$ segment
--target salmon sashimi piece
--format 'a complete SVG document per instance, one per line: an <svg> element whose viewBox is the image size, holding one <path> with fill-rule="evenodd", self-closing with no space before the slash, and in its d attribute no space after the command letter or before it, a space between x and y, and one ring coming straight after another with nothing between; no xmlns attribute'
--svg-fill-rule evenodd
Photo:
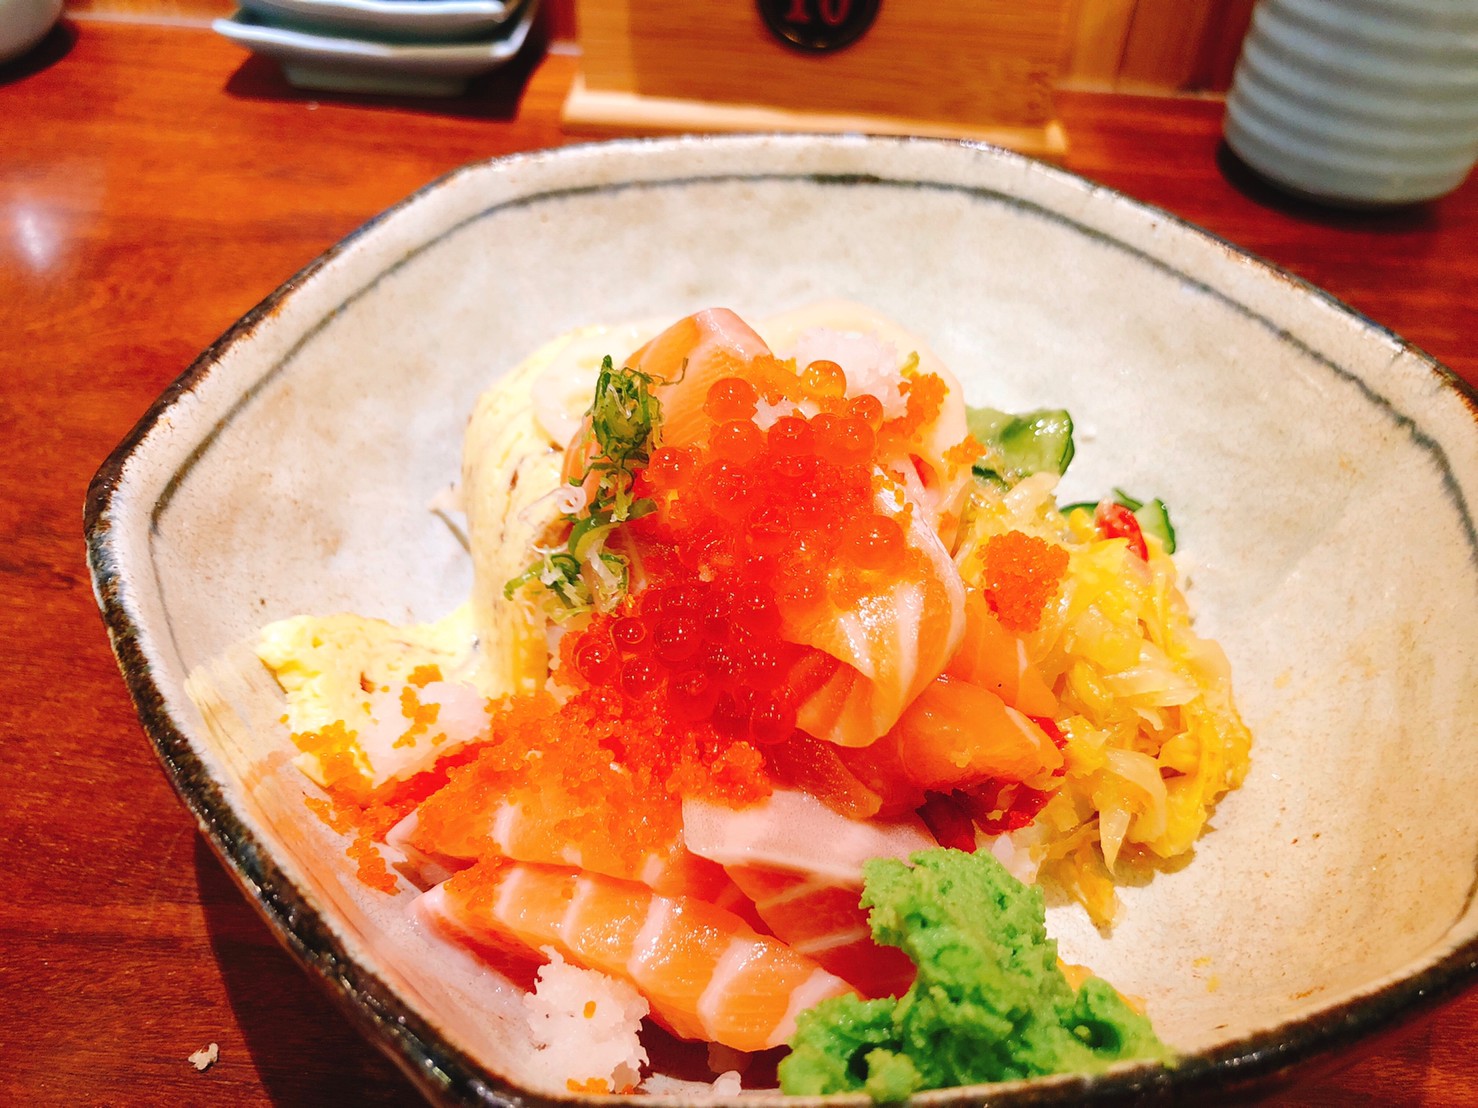
<svg viewBox="0 0 1478 1108"><path fill-rule="evenodd" d="M814 796L796 789L776 788L769 798L741 810L691 798L683 800L685 834L690 850L723 865L739 887L754 901L756 912L772 932L869 996L898 995L912 981L913 966L900 951L875 945L860 902L863 863L880 856L904 860L937 844L923 823L912 814L896 819L853 819L831 809Z"/></svg>
<svg viewBox="0 0 1478 1108"><path fill-rule="evenodd" d="M842 980L776 938L759 935L733 913L688 897L663 897L643 885L590 874L534 865L483 862L419 897L416 908L426 919L477 944L506 948L512 942L537 953L550 947L572 963L633 984L650 1003L654 1019L680 1037L715 1042L743 1052L762 1050L783 1044L793 1034L796 1015L825 999L855 992Z"/></svg>
<svg viewBox="0 0 1478 1108"><path fill-rule="evenodd" d="M917 511L911 514L905 540L916 556L907 561L905 574L879 582L844 610L830 601L795 612L782 605L782 633L787 640L814 647L841 663L829 678L797 704L797 726L808 735L847 747L866 747L890 730L911 702L933 681L954 655L965 632L965 586L946 548ZM878 494L879 510L890 511L899 508L897 487L883 487Z"/></svg>
<svg viewBox="0 0 1478 1108"><path fill-rule="evenodd" d="M385 838L386 854L392 866L421 890L426 890L444 881L453 874L470 866L475 859L449 856L417 846L416 839L420 814L414 809L390 829Z"/></svg>
<svg viewBox="0 0 1478 1108"><path fill-rule="evenodd" d="M1064 763L1060 750L1041 726L988 690L944 673L917 698L887 735L868 747L839 750L842 762L863 787L880 796L879 816L888 817L917 809L926 802L928 790L947 792L988 781L1040 783Z"/></svg>
<svg viewBox="0 0 1478 1108"><path fill-rule="evenodd" d="M990 690L1010 706L1030 717L1053 718L1058 710L1058 702L1047 683L1030 660L1024 641L1001 625L982 594L977 590L971 589L966 592L964 637L944 673Z"/></svg>
<svg viewBox="0 0 1478 1108"><path fill-rule="evenodd" d="M945 792L990 780L1027 782L1040 779L1063 765L1063 756L1048 734L1023 714L1009 706L988 689L942 674L916 699L885 741L896 745L898 761L907 780L925 789Z"/></svg>
<svg viewBox="0 0 1478 1108"><path fill-rule="evenodd" d="M892 819L854 820L834 811L815 797L795 789L776 788L769 797L739 810L690 796L683 801L684 834L689 851L725 867L750 866L787 871L861 889L863 864L873 858L888 857L906 861L912 854L938 845L920 820L910 815Z"/></svg>
<svg viewBox="0 0 1478 1108"><path fill-rule="evenodd" d="M815 797L834 811L849 818L863 820L879 815L882 805L882 797L858 778L848 767L842 757L842 749L796 731L789 740L768 748L765 760L777 784L791 786ZM837 663L827 658L833 670Z"/></svg>
<svg viewBox="0 0 1478 1108"><path fill-rule="evenodd" d="M753 902L756 910L773 934L850 984L868 998L902 995L913 982L916 968L901 950L874 943L866 912L860 905L861 886L762 866L732 866L727 873Z"/></svg>
<svg viewBox="0 0 1478 1108"><path fill-rule="evenodd" d="M712 308L683 319L647 343L627 360L627 365L646 373L664 383L655 391L662 403L662 440L665 445L680 445L705 438L709 422L703 410L710 387L723 377L744 377L755 358L771 356L769 346L749 325L728 309Z"/></svg>
<svg viewBox="0 0 1478 1108"><path fill-rule="evenodd" d="M878 816L882 818L897 818L916 811L926 800L926 790L922 785L910 779L901 759L896 734L890 733L868 747L854 748L839 748L838 752L845 767L868 789L876 793L880 799Z"/></svg>
<svg viewBox="0 0 1478 1108"><path fill-rule="evenodd" d="M709 422L702 409L711 386L724 377L745 376L754 359L770 354L767 344L741 319L729 309L715 308L699 312L674 323L619 364L653 377L652 394L661 404L660 439L663 445L676 446L706 438ZM598 448L588 414L566 450L561 480L569 484L584 483L588 495L596 475L587 469Z"/></svg>
<svg viewBox="0 0 1478 1108"><path fill-rule="evenodd" d="M597 826L588 834L572 840L558 796L541 796L538 803L496 798L481 804L462 803L466 797L447 804L439 793L394 828L387 840L402 848L407 846L442 866L460 868L484 858L502 858L518 862L573 867L612 877L639 882L665 895L684 895L747 911L747 900L719 866L690 852L683 845L680 832L662 848L632 857L619 849Z"/></svg>

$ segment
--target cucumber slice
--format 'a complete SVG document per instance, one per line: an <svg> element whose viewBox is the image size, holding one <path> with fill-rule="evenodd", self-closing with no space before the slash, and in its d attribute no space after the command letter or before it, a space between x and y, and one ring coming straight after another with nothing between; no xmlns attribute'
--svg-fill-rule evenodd
<svg viewBox="0 0 1478 1108"><path fill-rule="evenodd" d="M1114 488L1114 500L1131 512L1145 535L1152 535L1159 539L1167 554L1174 554L1177 547L1176 532L1171 522L1167 506L1158 498L1145 502L1132 497L1120 489ZM1071 504L1059 506L1059 511L1065 516L1077 509L1084 509L1093 512L1097 509L1097 502L1076 502Z"/></svg>
<svg viewBox="0 0 1478 1108"><path fill-rule="evenodd" d="M1025 477L1038 472L1049 471L1061 476L1074 456L1073 424L1069 413L1064 410L1042 409L1016 415L986 408L966 408L967 426L971 434L991 451L990 462L977 464L972 470L979 480L997 487L1009 487Z"/></svg>
<svg viewBox="0 0 1478 1108"><path fill-rule="evenodd" d="M1177 544L1175 531L1169 516L1168 509L1162 500L1156 498L1138 508L1130 509L1138 522L1143 533L1157 537L1161 542L1167 555L1175 553Z"/></svg>

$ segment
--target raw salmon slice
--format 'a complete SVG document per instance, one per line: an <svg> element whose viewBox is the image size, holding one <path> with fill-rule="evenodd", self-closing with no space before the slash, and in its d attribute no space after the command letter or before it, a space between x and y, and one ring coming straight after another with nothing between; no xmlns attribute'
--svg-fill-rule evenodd
<svg viewBox="0 0 1478 1108"><path fill-rule="evenodd" d="M1031 717L1054 717L1058 709L1057 699L1038 670L1030 661L1025 642L1001 625L982 594L976 589L966 591L964 637L944 673L990 690L1009 706Z"/></svg>
<svg viewBox="0 0 1478 1108"><path fill-rule="evenodd" d="M755 866L734 866L727 871L736 884L753 902L757 912L774 934L870 998L901 995L912 984L916 970L909 958L898 948L880 946L873 941L866 911L860 907L861 886L839 883L813 876Z"/></svg>
<svg viewBox="0 0 1478 1108"><path fill-rule="evenodd" d="M737 916L711 904L685 897L664 897L643 886L591 874L516 863L482 863L455 876L418 899L418 910L432 921L477 944L501 947L516 943L535 953L551 947L572 963L632 983L648 1001L658 1022L680 1037L715 1042L744 1052L782 1045L792 1035L797 1014L827 998L854 992L844 981L777 939L757 934Z"/></svg>
<svg viewBox="0 0 1478 1108"><path fill-rule="evenodd" d="M914 968L901 951L874 945L860 901L864 862L884 856L903 860L937 845L924 825L912 815L894 819L853 819L830 808L815 797L799 790L778 788L766 799L739 811L688 797L683 806L686 839L692 851L723 865L739 887L753 900L756 912L775 935L870 996L898 995L911 983Z"/></svg>
<svg viewBox="0 0 1478 1108"><path fill-rule="evenodd" d="M625 359L622 365L649 375L653 379L652 392L661 405L660 437L663 444L677 447L706 437L708 422L702 410L710 387L724 377L745 376L754 358L771 355L767 344L741 319L729 309L715 308L699 312L675 323ZM593 492L593 479L587 467L597 450L588 414L566 450L561 481L572 483L584 481L587 493Z"/></svg>
<svg viewBox="0 0 1478 1108"><path fill-rule="evenodd" d="M663 383L656 389L663 406L662 438L666 445L681 445L706 437L708 421L702 410L711 386L724 377L744 376L756 357L770 357L770 349L763 339L735 313L725 308L712 308L683 319L647 343L627 360L627 365L647 373Z"/></svg>
<svg viewBox="0 0 1478 1108"><path fill-rule="evenodd" d="M519 862L570 867L643 884L662 894L689 896L714 903L745 916L750 904L720 866L685 849L680 833L659 849L633 856L619 849L598 826L589 825L590 833L572 838L565 812L573 809L555 796L542 796L540 804L458 795L455 781L400 822L386 839L416 860L423 859L453 871L485 858L501 858Z"/></svg>
<svg viewBox="0 0 1478 1108"><path fill-rule="evenodd" d="M798 727L809 735L845 747L866 747L885 734L953 657L965 633L965 587L946 547L915 511L910 520L906 542L918 555L909 574L884 582L846 609L824 604L820 610L791 611L782 605L783 633L788 640L814 647L841 663L826 680L802 700L797 709ZM879 511L896 509L899 490L885 488L878 492Z"/></svg>

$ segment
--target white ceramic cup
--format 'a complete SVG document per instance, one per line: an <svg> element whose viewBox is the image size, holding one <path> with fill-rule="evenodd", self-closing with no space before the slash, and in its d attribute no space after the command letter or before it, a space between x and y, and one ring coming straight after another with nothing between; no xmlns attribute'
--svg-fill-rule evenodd
<svg viewBox="0 0 1478 1108"><path fill-rule="evenodd" d="M22 55L39 43L59 18L64 0L0 0L0 63Z"/></svg>
<svg viewBox="0 0 1478 1108"><path fill-rule="evenodd" d="M1289 190L1322 200L1355 205L1401 204L1439 197L1460 185L1478 157L1478 0L1263 0L1256 9L1228 97L1224 132L1229 146L1258 173Z"/></svg>

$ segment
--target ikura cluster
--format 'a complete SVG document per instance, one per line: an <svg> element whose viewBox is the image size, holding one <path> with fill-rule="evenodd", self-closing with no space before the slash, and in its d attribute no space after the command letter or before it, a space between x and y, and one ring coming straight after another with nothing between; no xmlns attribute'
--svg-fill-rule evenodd
<svg viewBox="0 0 1478 1108"><path fill-rule="evenodd" d="M595 616L576 638L570 655L575 673L586 686L615 688L632 701L665 704L672 717L691 724L710 723L721 735L765 746L787 741L795 730L797 692L788 679L811 648L797 645L807 624L851 607L881 581L895 578L920 556L906 541L912 507L894 488L881 459L937 414L941 397L926 384L916 388L898 418L885 422L883 403L870 393L848 399L846 373L833 361L814 361L798 373L786 363L762 357L747 376L721 377L706 390L699 427L687 442L662 445L635 475L633 496L653 502L655 510L621 527L621 548L631 562L633 588L616 613Z"/></svg>

